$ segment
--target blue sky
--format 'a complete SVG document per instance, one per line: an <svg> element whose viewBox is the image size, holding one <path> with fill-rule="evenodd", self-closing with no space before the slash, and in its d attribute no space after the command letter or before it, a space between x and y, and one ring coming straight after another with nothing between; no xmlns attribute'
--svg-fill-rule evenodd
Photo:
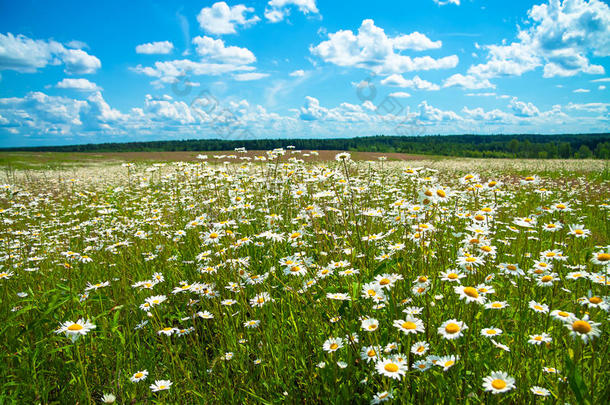
<svg viewBox="0 0 610 405"><path fill-rule="evenodd" d="M0 147L201 138L279 138L357 136L381 134L533 133L606 132L610 130L610 7L600 0L495 1L473 0L362 1L282 0L210 2L155 2L151 1L53 2L25 0L0 4Z"/></svg>

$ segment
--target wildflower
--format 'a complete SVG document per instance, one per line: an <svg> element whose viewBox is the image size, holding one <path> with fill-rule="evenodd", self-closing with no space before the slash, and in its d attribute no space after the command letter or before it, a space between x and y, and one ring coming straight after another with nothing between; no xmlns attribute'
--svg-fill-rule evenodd
<svg viewBox="0 0 610 405"><path fill-rule="evenodd" d="M73 342L77 340L79 336L85 336L87 333L96 328L96 326L87 319L86 321L81 318L74 322L68 321L61 324L60 328L55 331L57 333L65 333L66 336L71 338Z"/></svg>
<svg viewBox="0 0 610 405"><path fill-rule="evenodd" d="M378 404L384 402L385 402L393 398L393 396L391 392L385 391L384 391L376 393L373 397L373 398L370 403L372 405Z"/></svg>
<svg viewBox="0 0 610 405"><path fill-rule="evenodd" d="M377 320L373 318L367 318L363 320L362 319L361 328L369 332L377 331L379 324L378 320Z"/></svg>
<svg viewBox="0 0 610 405"><path fill-rule="evenodd" d="M458 321L454 319L449 319L451 320L446 321L438 328L438 332L443 338L451 340L458 338L462 336L464 330L468 329L467 325L462 322L463 321Z"/></svg>
<svg viewBox="0 0 610 405"><path fill-rule="evenodd" d="M146 379L148 375L148 371L147 370L143 370L135 373L131 376L130 380L135 383Z"/></svg>
<svg viewBox="0 0 610 405"><path fill-rule="evenodd" d="M575 338L580 337L584 343L587 343L595 337L599 336L601 332L599 328L601 323L594 322L589 320L589 316L585 314L585 317L581 319L574 318L565 324L566 328L570 330L570 335Z"/></svg>
<svg viewBox="0 0 610 405"><path fill-rule="evenodd" d="M387 359L382 359L377 362L375 367L378 373L384 376L395 379L401 379L405 374L408 368L408 366L405 361L401 361L395 358L385 358Z"/></svg>
<svg viewBox="0 0 610 405"><path fill-rule="evenodd" d="M530 389L531 392L536 395L546 397L550 395L550 391L549 390L539 386L532 386Z"/></svg>
<svg viewBox="0 0 610 405"><path fill-rule="evenodd" d="M330 338L325 341L323 345L323 349L327 352L334 352L343 347L344 345L343 339L339 338Z"/></svg>
<svg viewBox="0 0 610 405"><path fill-rule="evenodd" d="M429 349L429 345L428 343L424 341L414 343L411 347L411 351L414 355L421 356L425 354L426 354Z"/></svg>
<svg viewBox="0 0 610 405"><path fill-rule="evenodd" d="M591 232L590 231L590 230L584 228L584 225L569 225L569 230L568 234L573 236L577 238L585 238L589 236Z"/></svg>
<svg viewBox="0 0 610 405"><path fill-rule="evenodd" d="M260 320L250 320L243 323L243 326L247 328L255 328L259 326L260 322Z"/></svg>
<svg viewBox="0 0 610 405"><path fill-rule="evenodd" d="M428 370L432 365L432 363L427 360L423 359L424 360L418 360L414 362L412 367L414 370L418 370L421 372Z"/></svg>
<svg viewBox="0 0 610 405"><path fill-rule="evenodd" d="M169 380L155 380L154 384L150 384L150 390L151 388L152 392L156 392L165 390L169 390L172 384L173 383Z"/></svg>
<svg viewBox="0 0 610 405"><path fill-rule="evenodd" d="M473 287L455 286L454 289L455 293L459 295L460 300L466 300L467 303L471 302L475 302L480 304L484 304L486 298L483 294L479 294L478 290Z"/></svg>
<svg viewBox="0 0 610 405"><path fill-rule="evenodd" d="M481 330L481 335L485 337L492 338L496 336L500 335L504 332L500 329L496 328L492 327L493 328L485 328Z"/></svg>
<svg viewBox="0 0 610 405"><path fill-rule="evenodd" d="M514 384L515 380L504 372L499 371L495 371L488 376L483 378L483 387L485 391L489 391L493 394L496 394L505 392L515 388Z"/></svg>
<svg viewBox="0 0 610 405"><path fill-rule="evenodd" d="M459 358L459 356L451 355L447 356L444 356L439 358L436 364L438 366L442 367L444 372L445 371L446 371L456 363Z"/></svg>
<svg viewBox="0 0 610 405"><path fill-rule="evenodd" d="M530 335L530 340L529 338L528 343L535 345L540 345L543 343L549 343L553 340L552 339L549 334L545 333L541 333L543 334L538 334Z"/></svg>
<svg viewBox="0 0 610 405"><path fill-rule="evenodd" d="M116 397L114 394L110 393L104 393L102 397L101 398L102 403L109 404L111 404L115 402L116 401Z"/></svg>
<svg viewBox="0 0 610 405"><path fill-rule="evenodd" d="M529 307L536 312L543 313L548 313L549 310L548 305L538 303L532 300L530 301L529 302Z"/></svg>
<svg viewBox="0 0 610 405"><path fill-rule="evenodd" d="M405 320L394 320L393 325L403 332L406 335L412 334L423 333L425 330L423 322L419 319L412 316L408 316Z"/></svg>
<svg viewBox="0 0 610 405"><path fill-rule="evenodd" d="M379 353L381 349L379 346L366 346L361 349L360 356L360 358L368 363L372 361L377 361L379 358Z"/></svg>

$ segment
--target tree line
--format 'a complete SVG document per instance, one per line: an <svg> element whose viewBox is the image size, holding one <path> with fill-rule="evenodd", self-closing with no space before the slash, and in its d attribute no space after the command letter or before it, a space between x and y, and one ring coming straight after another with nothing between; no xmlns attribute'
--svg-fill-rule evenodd
<svg viewBox="0 0 610 405"><path fill-rule="evenodd" d="M251 150L267 150L292 146L296 149L305 150L339 150L390 153L394 152L443 156L497 158L524 158L547 159L557 158L572 159L585 159L589 158L610 159L610 133L605 133L588 134L536 135L526 134L504 135L453 135L403 136L389 136L383 135L364 137L321 139L255 139L241 140L199 139L91 144L13 148L0 149L5 151L105 152L137 152L182 151L226 151L241 147Z"/></svg>

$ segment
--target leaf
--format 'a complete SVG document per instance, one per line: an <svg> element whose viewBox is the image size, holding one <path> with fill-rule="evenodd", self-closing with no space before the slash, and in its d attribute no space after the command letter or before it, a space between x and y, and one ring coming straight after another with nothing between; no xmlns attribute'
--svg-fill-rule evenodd
<svg viewBox="0 0 610 405"><path fill-rule="evenodd" d="M592 402L590 397L589 392L583 380L579 370L569 356L565 356L565 360L568 372L567 376L569 385L575 396L578 402L582 404L591 404Z"/></svg>

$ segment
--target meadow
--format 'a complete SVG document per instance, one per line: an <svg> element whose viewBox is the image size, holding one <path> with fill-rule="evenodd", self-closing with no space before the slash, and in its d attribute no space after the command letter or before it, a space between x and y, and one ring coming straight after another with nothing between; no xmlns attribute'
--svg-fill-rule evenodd
<svg viewBox="0 0 610 405"><path fill-rule="evenodd" d="M26 154L4 155L0 184L0 403L308 403L606 403L610 396L608 343L610 247L610 171L607 160L423 159L402 161L398 156L325 154L278 149L272 151L193 154L176 159L123 157L79 159L70 154L52 155L40 165Z"/></svg>

